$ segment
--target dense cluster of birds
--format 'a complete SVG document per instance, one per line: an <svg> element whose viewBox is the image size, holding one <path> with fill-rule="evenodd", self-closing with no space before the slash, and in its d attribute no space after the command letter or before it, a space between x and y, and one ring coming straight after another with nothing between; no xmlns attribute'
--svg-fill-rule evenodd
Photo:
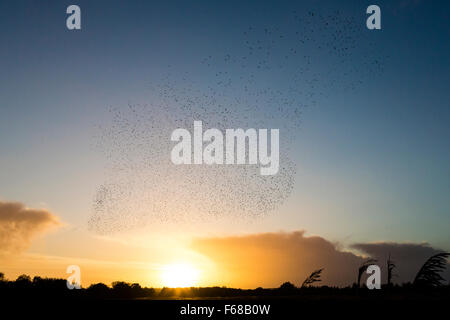
<svg viewBox="0 0 450 320"><path fill-rule="evenodd" d="M293 189L296 166L293 160L292 146L299 131L302 109L316 105L320 99L326 99L332 90L354 90L367 76L383 72L382 58L376 55L373 44L364 37L364 26L353 17L348 17L337 11L327 15L292 12L289 27L249 27L243 31L241 38L227 53L207 55L199 59L197 73L176 73L171 66L167 66L167 75L150 88L149 102L144 105L132 105L110 108L111 122L102 126L97 145L109 161L108 178L98 189L93 202L93 212L88 225L97 232L109 233L161 222L195 221L220 217L243 218L259 217L275 211L290 195ZM258 165L173 165L169 158L174 142L169 141L172 131L177 128L192 130L194 120L203 120L203 127L224 130L228 128L280 128L280 170L276 176L261 176Z"/></svg>

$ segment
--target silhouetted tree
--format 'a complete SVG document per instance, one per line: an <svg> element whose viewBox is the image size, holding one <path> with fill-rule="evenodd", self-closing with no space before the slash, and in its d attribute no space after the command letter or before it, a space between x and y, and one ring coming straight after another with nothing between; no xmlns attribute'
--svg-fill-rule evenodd
<svg viewBox="0 0 450 320"><path fill-rule="evenodd" d="M20 289L31 288L32 284L30 276L23 274L19 276L18 277L15 282L15 287Z"/></svg>
<svg viewBox="0 0 450 320"><path fill-rule="evenodd" d="M295 286L295 285L289 282L284 282L280 287L280 289L285 290L289 290L297 288Z"/></svg>
<svg viewBox="0 0 450 320"><path fill-rule="evenodd" d="M323 270L323 268L322 268L312 272L304 281L301 286L303 288L304 288L316 282L320 282L321 281L320 276L321 278L321 273Z"/></svg>
<svg viewBox="0 0 450 320"><path fill-rule="evenodd" d="M121 281L117 281L112 283L112 289L114 294L118 297L123 298L127 298L132 297L132 288L130 284L126 282Z"/></svg>
<svg viewBox="0 0 450 320"><path fill-rule="evenodd" d="M35 276L32 281L32 285L33 287L41 290L45 290L56 292L62 290L66 291L67 289L66 280L62 279L52 278L44 278L37 276Z"/></svg>
<svg viewBox="0 0 450 320"><path fill-rule="evenodd" d="M4 273L0 272L0 281L4 281Z"/></svg>
<svg viewBox="0 0 450 320"><path fill-rule="evenodd" d="M360 288L360 282L362 274L366 271L368 267L378 261L375 259L368 259L360 266L358 270L357 287Z"/></svg>
<svg viewBox="0 0 450 320"><path fill-rule="evenodd" d="M31 280L30 276L23 274L21 276L20 274L16 280L16 282L31 282Z"/></svg>
<svg viewBox="0 0 450 320"><path fill-rule="evenodd" d="M108 291L109 289L110 288L106 285L102 283L95 283L97 284L93 284L88 287L88 290L97 291L95 290L102 291Z"/></svg>
<svg viewBox="0 0 450 320"><path fill-rule="evenodd" d="M277 291L281 294L284 295L290 295L295 294L297 289L295 285L290 282L284 282L279 288Z"/></svg>
<svg viewBox="0 0 450 320"><path fill-rule="evenodd" d="M431 257L426 261L417 274L412 284L416 286L421 286L432 287L441 286L444 280L440 274L440 272L444 271L447 265L447 259L450 255L450 253L442 252L444 253L439 253Z"/></svg>
<svg viewBox="0 0 450 320"><path fill-rule="evenodd" d="M396 267L395 263L391 260L390 255L390 253L387 262L387 269L388 273L387 278L387 285L390 286L392 285L392 278L394 275L393 271Z"/></svg>
<svg viewBox="0 0 450 320"><path fill-rule="evenodd" d="M90 285L87 290L90 296L97 298L106 298L110 292L111 289L106 285L102 283L99 283Z"/></svg>

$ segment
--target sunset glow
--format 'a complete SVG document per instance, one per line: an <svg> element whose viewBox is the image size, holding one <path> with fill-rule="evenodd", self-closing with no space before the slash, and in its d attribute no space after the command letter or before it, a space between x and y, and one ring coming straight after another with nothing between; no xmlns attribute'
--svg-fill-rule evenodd
<svg viewBox="0 0 450 320"><path fill-rule="evenodd" d="M0 293L18 292L18 300L38 287L56 283L55 297L68 278L77 275L88 298L99 292L102 298L162 298L206 296L199 288L223 288L205 292L221 297L229 289L242 289L239 294L255 289L301 288L312 274L321 278L312 285L355 289L366 285L368 259L380 267L383 288L414 282L425 261L436 254L450 252L450 89L449 1L381 0L371 4L360 1L199 1L70 1L0 1L0 36L5 44L0 51ZM450 258L442 262L447 268L441 275L450 295Z"/></svg>
<svg viewBox="0 0 450 320"><path fill-rule="evenodd" d="M175 263L164 266L161 273L161 279L164 286L173 288L178 287L189 287L197 285L200 273L198 269L191 265L186 263Z"/></svg>

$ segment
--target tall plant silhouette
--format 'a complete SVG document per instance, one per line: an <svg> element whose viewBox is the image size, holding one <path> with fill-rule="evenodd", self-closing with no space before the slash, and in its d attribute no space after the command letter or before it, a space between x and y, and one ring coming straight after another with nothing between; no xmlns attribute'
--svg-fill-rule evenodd
<svg viewBox="0 0 450 320"><path fill-rule="evenodd" d="M395 263L391 260L390 253L387 262L387 269L388 273L387 278L387 283L388 287L391 286L392 282L392 279L394 275L393 271L396 267Z"/></svg>
<svg viewBox="0 0 450 320"><path fill-rule="evenodd" d="M321 278L321 273L323 270L323 268L322 268L312 272L304 281L301 286L301 288L303 288L307 287L312 284L316 282L320 282L321 281L320 276Z"/></svg>
<svg viewBox="0 0 450 320"><path fill-rule="evenodd" d="M444 280L440 274L440 272L444 271L447 265L447 259L450 255L450 253L443 252L432 256L426 261L417 274L414 280L413 284L417 286L423 286L432 287L441 286Z"/></svg>
<svg viewBox="0 0 450 320"><path fill-rule="evenodd" d="M359 289L360 285L360 282L362 274L366 271L368 267L378 261L375 259L368 259L359 267L358 272L357 286Z"/></svg>

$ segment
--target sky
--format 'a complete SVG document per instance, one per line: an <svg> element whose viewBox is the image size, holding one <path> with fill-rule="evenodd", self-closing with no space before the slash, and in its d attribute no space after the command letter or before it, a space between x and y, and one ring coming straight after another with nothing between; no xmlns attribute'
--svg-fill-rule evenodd
<svg viewBox="0 0 450 320"><path fill-rule="evenodd" d="M240 286L275 285L284 279L267 276L260 282L242 275L254 273L251 264L239 265L237 240L243 245L255 238L255 257L270 234L274 257L289 246L318 254L311 265L289 260L273 267L299 278L322 261L322 246L306 246L317 240L338 257L354 268L364 255L379 254L369 244L417 247L419 258L434 250L450 250L450 182L450 105L448 2L406 1L378 1L382 14L382 30L368 30L365 26L367 1L339 1L228 1L224 2L146 1L76 1L81 8L82 30L68 30L65 24L68 1L5 1L0 4L0 211L4 212L1 241L7 249L0 257L5 275L12 278L22 273L64 276L66 264L85 264L87 283L123 279L157 286L164 285L160 275L169 264L190 262L205 274L199 284L217 284L217 274L229 274L223 283ZM194 209L211 196L219 174L182 172L183 181L195 191L201 175L206 191L195 198L178 185L175 173L163 166L140 168L144 163L168 158L165 148L170 142L165 131L176 129L165 125L164 116L182 117L174 100L194 101L188 112L210 109L204 120L217 124L216 111L229 110L225 125L264 125L281 127L282 154L292 163L276 180L276 192L269 191L266 198L276 202L275 208L260 207L246 191L247 187L270 191L270 183L251 176L245 183L231 175L224 185L230 192L230 201L218 201L219 218L206 218ZM149 183L167 192L168 212L144 223L136 211L149 211L152 205L162 206L162 200L142 200ZM121 201L110 205L112 213L97 210L102 191ZM225 214L234 205L240 210L238 195L242 195L253 216ZM33 220L19 231L10 232L16 218ZM92 228L92 220L100 215L101 228ZM146 128L138 138L127 130ZM340 277L330 272L329 283L336 283ZM138 190L131 196L122 196L127 189ZM114 125L132 122L122 131ZM137 110L137 116L130 113L130 105ZM138 139L145 147L133 146Z"/></svg>

